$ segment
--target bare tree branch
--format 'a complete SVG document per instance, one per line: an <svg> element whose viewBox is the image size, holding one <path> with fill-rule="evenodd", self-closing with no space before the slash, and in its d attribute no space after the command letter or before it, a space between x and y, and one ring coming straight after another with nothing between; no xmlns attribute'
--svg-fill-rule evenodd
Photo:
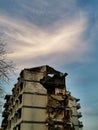
<svg viewBox="0 0 98 130"><path fill-rule="evenodd" d="M0 115L2 112L2 107L4 100L3 101L4 98L4 94L5 96L4 91L4 87L2 87L3 83L4 82L8 82L10 78L9 79L11 73L12 74L14 71L14 66L13 62L8 60L7 56L8 52L6 50L6 45L4 41L3 42L2 38L0 38Z"/></svg>
<svg viewBox="0 0 98 130"><path fill-rule="evenodd" d="M7 57L7 53L5 47L6 49L6 45L2 39L0 39L0 81L8 81L9 79L9 75L14 72L14 67L13 62L8 60Z"/></svg>

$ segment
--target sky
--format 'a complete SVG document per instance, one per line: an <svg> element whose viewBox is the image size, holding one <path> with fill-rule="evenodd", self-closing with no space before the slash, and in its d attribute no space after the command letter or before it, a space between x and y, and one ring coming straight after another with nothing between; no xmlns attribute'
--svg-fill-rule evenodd
<svg viewBox="0 0 98 130"><path fill-rule="evenodd" d="M10 82L6 84L2 84L3 88L6 93L11 93L12 88L17 81L20 71L25 68L29 68L44 65L48 65L62 72L67 72L68 74L66 80L67 88L71 93L74 97L80 98L81 108L80 112L81 110L83 117L79 120L83 121L83 126L84 124L83 130L98 130L98 93L97 95L98 89L98 82L97 78L98 76L98 72L97 68L98 64L97 52L98 46L98 41L97 37L98 33L98 0L0 0L0 35L7 45L6 49L8 53L8 59L14 61L16 68L16 74L10 76L11 78Z"/></svg>

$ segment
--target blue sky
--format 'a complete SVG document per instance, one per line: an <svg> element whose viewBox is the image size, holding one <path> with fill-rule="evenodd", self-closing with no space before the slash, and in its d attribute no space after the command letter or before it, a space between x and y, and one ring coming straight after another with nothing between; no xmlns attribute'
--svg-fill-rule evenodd
<svg viewBox="0 0 98 130"><path fill-rule="evenodd" d="M67 72L69 74L67 77L67 87L69 91L71 91L72 95L81 99L80 101L81 105L81 110L84 116L80 119L83 121L84 126L83 130L98 130L98 124L97 122L98 118L98 98L97 94L98 90L98 79L97 81L98 73L97 67L98 65L97 51L98 45L98 41L97 37L98 33L98 0L0 0L0 31L3 35L3 39L7 42L7 51L9 52L8 57L9 59L13 60L16 65L17 70L16 71L16 75L10 77L12 78L9 84L3 84L5 91L9 93L14 84L16 83L18 75L23 68L33 67L42 65L47 64L63 72Z"/></svg>

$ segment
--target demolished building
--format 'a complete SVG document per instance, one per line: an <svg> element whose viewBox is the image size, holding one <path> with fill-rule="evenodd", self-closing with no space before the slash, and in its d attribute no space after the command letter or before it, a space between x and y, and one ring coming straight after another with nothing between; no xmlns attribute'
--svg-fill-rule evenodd
<svg viewBox="0 0 98 130"><path fill-rule="evenodd" d="M18 79L18 81L15 85L12 90L12 95L6 95L5 98L6 101L4 105L4 110L2 114L3 118L2 122L2 126L3 130L78 130L83 127L82 121L81 123L78 119L82 116L80 112L78 112L78 109L80 109L80 104L77 102L80 100L74 97L70 95L72 94L66 89L66 81L65 79L67 75L67 73L62 73L49 66L45 65L46 66L42 66L29 69L25 69L21 71L20 76Z"/></svg>

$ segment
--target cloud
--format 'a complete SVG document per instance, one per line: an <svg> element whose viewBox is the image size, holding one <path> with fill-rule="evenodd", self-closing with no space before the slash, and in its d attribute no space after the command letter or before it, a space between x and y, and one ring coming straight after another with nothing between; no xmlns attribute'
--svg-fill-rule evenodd
<svg viewBox="0 0 98 130"><path fill-rule="evenodd" d="M79 9L77 5L77 1L76 0L72 1L74 0L65 0L67 1L61 0L63 1L57 0L27 0L29 1L25 0L14 0L14 2L10 0L9 0L6 2L8 6L4 6L2 9L2 1L0 4L0 13L1 11L3 15L5 13L10 16L14 19L18 18L19 19L24 19L29 21L41 27L47 27L47 25L50 25L54 23L54 25L56 21L61 20L65 20L65 22L71 17L73 17L77 15L79 15ZM6 3L4 2L3 2L4 4Z"/></svg>
<svg viewBox="0 0 98 130"><path fill-rule="evenodd" d="M61 22L63 23L61 24L60 25L60 20L57 24L56 22L55 25L47 27L47 29L41 28L34 24L28 21L21 20L17 19L18 20L14 20L10 17L6 16L1 16L0 19L0 26L5 35L5 38L8 44L8 49L14 53L7 54L9 58L14 60L17 63L23 64L23 66L26 66L27 62L25 61L28 61L28 64L34 64L34 62L38 64L48 63L53 64L65 64L76 62L82 62L84 61L83 57L88 51L89 45L83 41L83 34L86 30L86 26L87 22L85 17L82 14L82 16L79 20L77 16L68 23ZM43 59L46 61L41 60L39 59Z"/></svg>
<svg viewBox="0 0 98 130"><path fill-rule="evenodd" d="M54 0L47 1L49 0L29 0L29 2L25 0L21 0L21 5L19 0L17 0L16 2L15 0L16 7L14 7L13 14L5 13L1 14L0 21L0 27L1 31L5 34L4 40L8 43L8 51L13 53L9 53L8 56L11 59L18 65L22 67L19 68L25 68L23 67L28 66L44 64L50 64L54 65L56 64L60 65L64 65L72 63L79 63L83 62L87 60L84 56L89 53L90 47L89 42L84 39L84 33L86 32L87 26L87 17L85 17L84 12L80 11L77 5L77 4L76 0L73 3L73 0L66 0L66 4L65 5L65 1ZM70 6L71 4L71 8L69 8Z"/></svg>

